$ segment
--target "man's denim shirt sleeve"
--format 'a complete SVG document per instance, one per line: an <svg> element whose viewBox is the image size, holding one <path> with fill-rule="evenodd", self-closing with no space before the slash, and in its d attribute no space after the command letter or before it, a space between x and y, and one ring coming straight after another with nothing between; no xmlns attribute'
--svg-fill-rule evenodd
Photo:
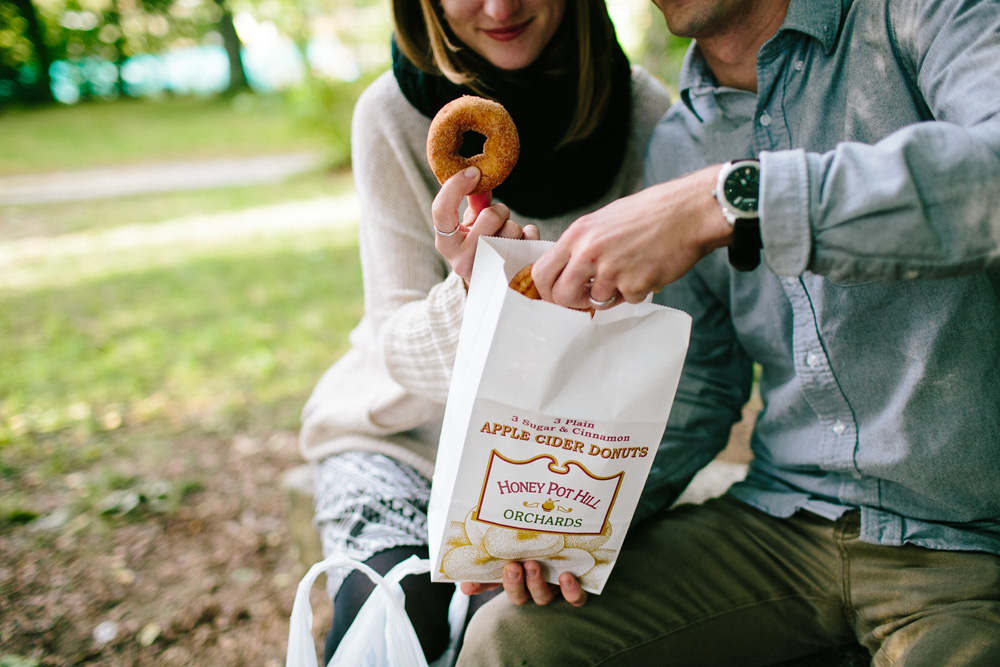
<svg viewBox="0 0 1000 667"><path fill-rule="evenodd" d="M812 230L810 224L808 169L805 151L800 149L777 152L763 152L760 156L762 167L761 192L761 217L762 221L761 228L765 259L769 267L778 275L795 276L802 274L809 266L812 247Z"/></svg>
<svg viewBox="0 0 1000 667"><path fill-rule="evenodd" d="M964 2L938 3L923 1L889 3L893 24L880 27L892 37L882 56L895 52L895 65L876 77L858 67L831 67L817 48L805 50L797 64L811 89L828 92L820 96L795 89L795 76L784 80L781 93L789 115L824 118L824 124L811 127L812 152L778 146L761 151L761 223L765 262L779 275L799 275L808 270L838 282L950 277L1000 268L1000 89L1000 14L996 3ZM873 85L911 92L898 96L898 104L871 105ZM844 39L837 48L845 61L879 57ZM848 14L848 22L869 24L869 15L860 10ZM935 122L921 122L916 108L927 109ZM899 128L886 135L879 134L878 126ZM803 129L791 126L790 133L801 140Z"/></svg>

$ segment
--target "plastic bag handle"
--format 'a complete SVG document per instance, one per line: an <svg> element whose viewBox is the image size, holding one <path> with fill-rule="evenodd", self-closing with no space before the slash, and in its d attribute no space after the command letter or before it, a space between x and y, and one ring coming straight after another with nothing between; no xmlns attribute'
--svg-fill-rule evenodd
<svg viewBox="0 0 1000 667"><path fill-rule="evenodd" d="M351 559L345 556L332 556L313 565L300 582L297 589L290 621L286 667L318 667L315 643L312 636L313 613L310 601L311 588L320 574L336 568L347 567L362 571L387 595L390 602L405 619L405 596L399 583L404 576L429 572L430 561L413 556L395 566L383 577L365 563Z"/></svg>

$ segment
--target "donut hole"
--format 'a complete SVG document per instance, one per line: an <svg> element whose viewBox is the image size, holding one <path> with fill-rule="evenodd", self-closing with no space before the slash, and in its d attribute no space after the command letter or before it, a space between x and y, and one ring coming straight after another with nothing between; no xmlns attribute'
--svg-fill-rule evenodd
<svg viewBox="0 0 1000 667"><path fill-rule="evenodd" d="M463 133L462 140L458 153L463 158L468 159L483 153L486 140L486 136L473 130L469 130Z"/></svg>

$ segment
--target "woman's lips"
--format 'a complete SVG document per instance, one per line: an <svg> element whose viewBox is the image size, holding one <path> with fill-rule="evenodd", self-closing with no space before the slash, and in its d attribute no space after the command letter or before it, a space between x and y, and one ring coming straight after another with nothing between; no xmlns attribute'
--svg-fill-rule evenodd
<svg viewBox="0 0 1000 667"><path fill-rule="evenodd" d="M530 20L516 25L486 30L485 28L483 32L490 37L498 41L511 41L522 35L526 30L530 22Z"/></svg>

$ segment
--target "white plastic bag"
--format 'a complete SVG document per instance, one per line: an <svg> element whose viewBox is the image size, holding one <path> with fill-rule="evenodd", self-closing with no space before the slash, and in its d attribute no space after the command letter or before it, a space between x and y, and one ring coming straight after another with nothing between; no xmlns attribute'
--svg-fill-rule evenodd
<svg viewBox="0 0 1000 667"><path fill-rule="evenodd" d="M286 667L317 667L316 648L312 635L313 614L309 598L311 589L320 574L338 568L346 567L363 571L377 586L362 607L329 663L330 667L428 667L418 639L404 608L405 596L399 582L404 576L426 574L429 569L430 561L413 556L395 566L383 577L363 563L343 556L332 556L312 566L299 584L291 614ZM451 641L449 649L434 665L449 665L457 648L457 640L461 632L468 606L468 598L456 590L449 612L451 627Z"/></svg>

